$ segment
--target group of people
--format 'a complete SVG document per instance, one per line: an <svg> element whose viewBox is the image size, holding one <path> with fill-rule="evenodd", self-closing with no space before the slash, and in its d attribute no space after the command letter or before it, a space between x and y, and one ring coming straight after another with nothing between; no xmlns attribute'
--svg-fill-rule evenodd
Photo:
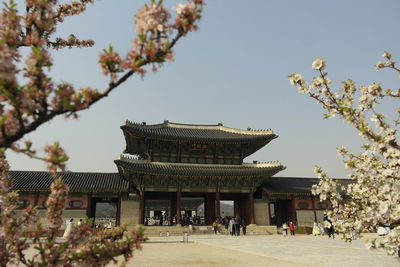
<svg viewBox="0 0 400 267"><path fill-rule="evenodd" d="M194 215L192 216L186 216L181 219L181 225L184 226L196 225L200 225L202 224L202 220L200 216L196 216Z"/></svg>
<svg viewBox="0 0 400 267"><path fill-rule="evenodd" d="M325 235L325 232L327 234L329 238L335 238L335 230L331 220L326 217L324 217L324 224L315 221L313 225L312 234L315 236L321 235L321 236ZM295 234L295 226L293 222L284 222L282 225L282 232L283 236L287 236L288 234L288 229L293 237Z"/></svg>
<svg viewBox="0 0 400 267"><path fill-rule="evenodd" d="M64 231L63 238L68 238L71 232L73 227L75 226L74 218L71 218L65 222L65 226L66 226ZM95 228L111 229L113 226L112 222L110 220L110 222L102 224L100 223L96 223L98 224L93 223L92 227ZM84 223L82 218L76 224L76 226L80 226Z"/></svg>
<svg viewBox="0 0 400 267"><path fill-rule="evenodd" d="M325 234L325 230L323 224L320 222L316 222L316 220L313 224L313 228L312 233L314 236L323 235Z"/></svg>
<svg viewBox="0 0 400 267"><path fill-rule="evenodd" d="M293 222L291 220L289 223L285 222L282 225L282 230L283 230L282 232L283 236L287 236L288 234L288 230L290 230L290 233L293 237L295 234L295 226Z"/></svg>
<svg viewBox="0 0 400 267"><path fill-rule="evenodd" d="M151 216L153 217L147 216L145 217L144 224L146 226L156 225L161 226L165 225L167 226L176 225L177 221L176 216L172 216L168 217L168 216L163 215L161 216ZM181 218L180 223L183 226L198 225L202 224L202 220L200 216L190 216L186 216Z"/></svg>
<svg viewBox="0 0 400 267"><path fill-rule="evenodd" d="M213 224L212 225L214 232L216 235L219 231L219 225L223 225L225 229L229 232L231 236L239 236L241 231L242 231L243 235L246 235L247 224L246 224L245 220L241 220L240 217L234 217L226 216L226 217L215 220Z"/></svg>
<svg viewBox="0 0 400 267"><path fill-rule="evenodd" d="M63 238L67 238L70 234L72 230L72 228L74 225L74 219L72 218L68 220L65 223L66 227L64 231ZM78 227L79 226L83 223L83 221L81 218L77 223Z"/></svg>
<svg viewBox="0 0 400 267"><path fill-rule="evenodd" d="M324 222L324 229L326 233L327 233L329 238L331 238L331 236L334 240L335 236L335 230L332 222L325 213L323 220Z"/></svg>
<svg viewBox="0 0 400 267"><path fill-rule="evenodd" d="M327 218L324 219L324 225L323 223L314 221L312 233L314 236L318 236L319 235L324 236L326 232L329 238L335 239L335 230L331 220L330 220Z"/></svg>

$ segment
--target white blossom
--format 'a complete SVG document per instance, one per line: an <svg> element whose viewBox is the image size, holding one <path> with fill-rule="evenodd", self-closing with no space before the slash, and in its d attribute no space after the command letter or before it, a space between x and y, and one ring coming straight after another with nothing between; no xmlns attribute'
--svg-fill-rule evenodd
<svg viewBox="0 0 400 267"><path fill-rule="evenodd" d="M302 75L298 74L291 74L289 77L290 83L293 85L301 85L305 83L305 80L304 80Z"/></svg>
<svg viewBox="0 0 400 267"><path fill-rule="evenodd" d="M312 69L320 71L319 77L314 77L310 85L306 84L301 74L293 74L289 76L291 84L297 87L301 86L303 91L310 89L309 96L315 99L325 110L325 117L329 118L336 115L357 129L360 136L365 142L360 153L352 153L342 146L338 148L338 152L342 157L353 183L346 185L339 185L337 181L330 178L320 167L316 167L314 171L316 175L320 180L318 184L312 186L312 194L319 195L320 201L329 200L332 206L332 210L328 210L327 214L336 230L342 233L342 238L349 242L361 232L376 232L378 226L390 227L390 233L378 240L374 239L367 241L367 248L384 248L389 255L400 257L400 146L397 136L397 129L398 123L391 124L382 113L376 112L375 106L379 105L378 101L387 96L392 97L396 95L395 90L383 90L379 83L374 83L368 86L357 87L352 80L345 81L337 93L330 88L331 83L326 72L322 72L325 68L325 61L318 57L312 64ZM395 62L391 61L391 54L385 51L382 56L388 61L378 63L378 69L391 68L397 70L400 74L400 68L395 67ZM358 104L354 98L359 95ZM346 193L345 198L340 194ZM396 116L400 113L396 111Z"/></svg>
<svg viewBox="0 0 400 267"><path fill-rule="evenodd" d="M326 66L325 61L321 58L317 58L312 64L312 69L320 71L324 70Z"/></svg>

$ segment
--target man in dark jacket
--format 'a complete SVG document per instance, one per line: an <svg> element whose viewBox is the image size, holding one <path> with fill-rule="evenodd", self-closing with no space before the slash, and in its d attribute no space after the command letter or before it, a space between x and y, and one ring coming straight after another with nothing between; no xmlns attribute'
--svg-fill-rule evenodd
<svg viewBox="0 0 400 267"><path fill-rule="evenodd" d="M234 221L235 233L236 236L240 236L240 223L241 221L239 217L236 217Z"/></svg>
<svg viewBox="0 0 400 267"><path fill-rule="evenodd" d="M247 225L245 220L243 219L241 223L243 235L246 235L246 231Z"/></svg>

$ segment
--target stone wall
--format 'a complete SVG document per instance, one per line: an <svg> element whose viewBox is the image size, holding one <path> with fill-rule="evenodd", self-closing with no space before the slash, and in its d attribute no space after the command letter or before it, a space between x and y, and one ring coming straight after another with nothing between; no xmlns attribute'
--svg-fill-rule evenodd
<svg viewBox="0 0 400 267"><path fill-rule="evenodd" d="M310 210L298 210L296 211L297 219L297 225L300 226L305 226L312 227L315 219L314 215L314 211ZM323 218L324 210L317 210L315 211L316 213L317 221L322 222L323 220Z"/></svg>
<svg viewBox="0 0 400 267"><path fill-rule="evenodd" d="M269 215L269 206L267 201L260 199L255 199L254 202L254 209L255 223L258 225L269 225L270 220Z"/></svg>
<svg viewBox="0 0 400 267"><path fill-rule="evenodd" d="M128 198L123 198L121 201L121 212L120 219L121 225L127 225L129 229L130 228L133 228L138 223L139 217L139 197L137 196L132 198L126 199Z"/></svg>
<svg viewBox="0 0 400 267"><path fill-rule="evenodd" d="M296 211L297 221L297 225L300 226L307 226L311 227L313 226L314 218L314 212L311 210L298 210Z"/></svg>

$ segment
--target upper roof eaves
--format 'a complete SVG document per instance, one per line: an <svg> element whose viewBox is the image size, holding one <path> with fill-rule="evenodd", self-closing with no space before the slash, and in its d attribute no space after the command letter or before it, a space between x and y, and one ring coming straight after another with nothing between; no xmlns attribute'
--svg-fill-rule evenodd
<svg viewBox="0 0 400 267"><path fill-rule="evenodd" d="M271 140L278 137L272 130L254 130L250 129L244 130L224 126L220 123L216 125L203 125L183 124L166 121L160 124L148 125L144 123L137 123L127 120L124 126L120 126L123 130L128 129L139 136L151 137L156 139L173 140L177 139L182 140L208 141L208 142L212 141L219 142L219 141L232 142L255 140L263 141L264 140Z"/></svg>
<svg viewBox="0 0 400 267"><path fill-rule="evenodd" d="M157 175L172 176L200 176L225 177L250 176L254 177L271 176L286 168L279 162L253 163L244 163L240 165L207 164L182 163L160 162L154 162L147 160L140 160L129 155L121 155L120 158L114 161L118 166L122 166L134 171L134 172Z"/></svg>

